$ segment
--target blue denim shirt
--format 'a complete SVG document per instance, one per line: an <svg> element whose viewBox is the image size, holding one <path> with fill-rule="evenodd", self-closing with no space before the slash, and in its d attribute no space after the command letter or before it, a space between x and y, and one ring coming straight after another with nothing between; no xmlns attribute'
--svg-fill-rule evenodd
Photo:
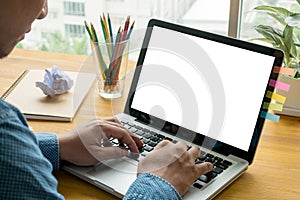
<svg viewBox="0 0 300 200"><path fill-rule="evenodd" d="M55 134L43 133L34 134L29 128L26 120L18 109L0 99L0 186L0 199L65 199L62 195L58 193L57 188L58 183L52 173L53 170L59 170L59 148L58 139ZM151 174L141 174L136 180L129 189L124 199L181 199L175 188L164 180Z"/></svg>

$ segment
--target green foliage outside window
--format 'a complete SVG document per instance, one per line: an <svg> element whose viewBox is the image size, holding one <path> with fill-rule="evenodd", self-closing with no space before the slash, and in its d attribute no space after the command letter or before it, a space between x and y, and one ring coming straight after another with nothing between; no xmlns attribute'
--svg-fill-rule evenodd
<svg viewBox="0 0 300 200"><path fill-rule="evenodd" d="M46 41L41 43L36 49L44 51L57 52L61 53L74 54L87 55L89 50L89 48L88 41L86 37L70 38L66 36L64 37L60 32L56 32L54 33L50 33L43 39ZM15 47L20 48L24 48L21 42Z"/></svg>

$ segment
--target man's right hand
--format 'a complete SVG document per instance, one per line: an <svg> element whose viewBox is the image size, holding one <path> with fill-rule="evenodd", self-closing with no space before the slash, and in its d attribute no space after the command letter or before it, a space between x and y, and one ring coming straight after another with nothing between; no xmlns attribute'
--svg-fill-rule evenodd
<svg viewBox="0 0 300 200"><path fill-rule="evenodd" d="M140 160L138 167L138 175L144 173L150 173L160 177L167 181L175 187L178 192L181 196L185 194L189 188L198 177L212 170L213 166L212 164L207 162L199 164L195 164L195 160L196 160L200 153L200 149L196 147L193 147L187 150L187 145L183 142L179 142L175 144L171 142L164 140L157 145L155 149L144 158Z"/></svg>

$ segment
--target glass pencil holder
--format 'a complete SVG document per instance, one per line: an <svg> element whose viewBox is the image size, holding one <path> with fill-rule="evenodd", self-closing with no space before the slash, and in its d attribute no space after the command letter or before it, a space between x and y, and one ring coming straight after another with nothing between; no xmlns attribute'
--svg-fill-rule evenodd
<svg viewBox="0 0 300 200"><path fill-rule="evenodd" d="M125 78L127 70L128 62L129 40L123 40L123 41L111 43L109 42L95 42L91 41L92 54L93 56L96 69L97 76L97 80L99 95L104 98L109 99L117 98L121 97L124 91L125 83Z"/></svg>

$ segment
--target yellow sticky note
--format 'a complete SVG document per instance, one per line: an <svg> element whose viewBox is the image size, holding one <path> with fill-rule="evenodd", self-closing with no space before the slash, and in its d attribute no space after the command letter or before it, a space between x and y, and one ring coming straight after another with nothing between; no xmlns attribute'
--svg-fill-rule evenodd
<svg viewBox="0 0 300 200"><path fill-rule="evenodd" d="M283 105L281 104L277 104L264 102L263 104L263 108L266 109L277 111L282 111L283 109Z"/></svg>
<svg viewBox="0 0 300 200"><path fill-rule="evenodd" d="M266 97L267 97L276 101L280 103L284 104L286 100L286 97L283 96L272 92L271 91L267 91Z"/></svg>

